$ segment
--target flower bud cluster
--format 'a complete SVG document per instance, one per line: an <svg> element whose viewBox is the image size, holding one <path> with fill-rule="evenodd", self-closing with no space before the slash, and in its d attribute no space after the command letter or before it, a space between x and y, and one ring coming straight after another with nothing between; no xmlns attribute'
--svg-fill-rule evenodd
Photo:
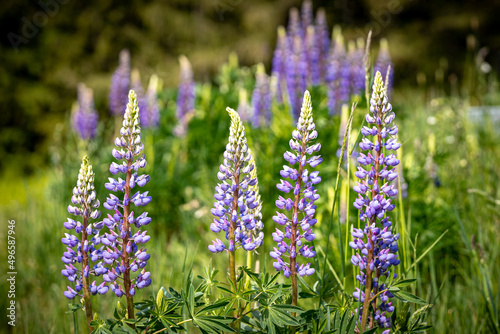
<svg viewBox="0 0 500 334"><path fill-rule="evenodd" d="M128 50L125 49L120 52L119 57L119 65L112 76L109 96L108 97L108 103L110 111L112 115L123 115L125 111L128 92L130 87L130 75L131 71L130 58L130 54Z"/></svg>
<svg viewBox="0 0 500 334"><path fill-rule="evenodd" d="M283 178L276 187L285 194L292 193L292 198L286 198L280 195L275 205L281 210L292 211L291 218L283 213L277 212L273 219L276 223L284 227L284 231L277 229L272 235L274 241L278 244L270 254L276 261L272 265L279 271L283 271L285 277L290 277L293 273L297 273L301 276L314 274L314 269L310 267L310 263L300 265L296 260L297 254L307 258L313 258L317 253L306 242L314 241L315 235L312 230L317 221L314 217L317 206L313 204L319 197L315 185L322 181L318 171L308 172L307 165L314 168L322 162L321 156L314 155L321 147L320 143L313 144L312 141L316 139L318 135L313 121L311 97L308 91L305 91L301 113L297 123L297 129L293 131L293 137L290 141L291 152L286 152L283 157L293 167L284 166L280 173ZM290 258L290 264L286 262L285 258ZM297 163L298 169L293 168ZM295 268L290 267L295 263Z"/></svg>
<svg viewBox="0 0 500 334"><path fill-rule="evenodd" d="M151 284L150 273L144 270L150 255L144 246L150 238L142 227L147 225L152 221L146 212L137 214L130 210L132 203L137 207L146 206L152 199L147 192L136 191L132 196L132 189L137 186L142 187L150 181L150 177L145 174L138 174L139 169L146 167L146 159L142 153L144 146L141 140L141 133L138 104L136 93L132 89L129 93L129 99L119 137L114 140L117 148L112 150L113 157L122 163L112 162L109 169L112 175L120 173L125 174L124 178L109 178L109 182L104 185L110 191L124 193L123 199L111 193L103 205L107 210L114 211L102 221L111 231L103 236L101 241L105 246L103 253L103 260L110 269L103 277L106 282L110 283L111 290L119 297L126 293L121 284L117 282L117 278L122 278L125 271L138 272L136 277L131 279L131 287L128 292L133 296L136 288L141 289Z"/></svg>
<svg viewBox="0 0 500 334"><path fill-rule="evenodd" d="M386 89L381 74L377 72L375 78L372 96L370 102L370 113L365 117L369 126L364 126L361 130L364 137L358 146L368 154L361 153L357 159L360 166L355 174L360 180L352 189L359 194L354 203L354 207L360 211L359 217L365 224L364 230L354 228L351 233L354 239L349 244L357 253L351 257L351 264L359 267L360 271L356 278L367 289L365 292L358 290L352 294L355 298L364 303L368 289L371 289L369 299L379 292L380 302L376 308L373 318L381 328L391 328L390 314L395 309L389 299L393 297L385 284L378 284L380 277L389 277L392 267L397 266L400 262L397 255L399 234L392 234L392 223L386 214L396 208L390 198L396 196L398 192L395 186L390 183L398 177L397 166L399 162L395 154L390 152L397 150L400 146L395 137L398 131L397 126L391 124L394 118L391 105L388 101Z"/></svg>
<svg viewBox="0 0 500 334"><path fill-rule="evenodd" d="M99 118L97 111L95 109L94 104L93 91L82 83L80 83L77 88L78 102L76 111L72 114L72 126L74 130L80 137L85 140L91 139L95 137Z"/></svg>
<svg viewBox="0 0 500 334"><path fill-rule="evenodd" d="M73 195L71 199L72 205L68 205L68 212L73 215L82 217L82 222L68 218L64 225L67 230L74 231L75 234L65 233L65 237L61 241L66 246L66 250L63 255L62 260L66 268L61 271L63 276L67 277L70 282L74 283L74 288L68 286L68 290L63 293L67 298L72 299L78 295L83 297L84 277L87 282L90 275L97 276L105 274L108 270L102 266L103 252L103 247L98 247L101 243L102 237L99 233L103 226L103 222L93 223L89 221L99 219L101 214L99 210L100 203L96 196L94 185L94 173L86 155L83 159L79 173L76 187L73 188ZM96 288L89 290L94 295L98 293L103 294L109 289L104 282L98 285L95 280L91 285ZM77 269L76 264L80 264Z"/></svg>
<svg viewBox="0 0 500 334"><path fill-rule="evenodd" d="M227 108L231 121L229 140L224 153L224 160L219 169L217 176L221 182L216 186L215 200L214 207L211 211L215 219L209 228L215 233L224 232L229 245L217 238L208 248L211 252L216 253L226 250L231 252L240 247L247 251L252 251L263 243L263 233L257 231L262 228L261 215L258 209L261 205L260 197L256 190L257 182L256 173L252 173L255 167L248 147L243 124L237 112L230 108ZM234 231L234 242L231 237L230 233Z"/></svg>

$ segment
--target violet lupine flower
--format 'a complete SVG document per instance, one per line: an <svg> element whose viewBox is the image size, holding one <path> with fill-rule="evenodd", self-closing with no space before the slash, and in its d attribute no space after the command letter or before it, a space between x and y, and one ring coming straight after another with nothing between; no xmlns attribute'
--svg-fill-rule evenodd
<svg viewBox="0 0 500 334"><path fill-rule="evenodd" d="M339 114L342 104L347 102L349 98L349 82L350 68L346 62L346 55L343 37L338 26L334 31L334 45L331 50L326 80L328 85L328 107L330 115Z"/></svg>
<svg viewBox="0 0 500 334"><path fill-rule="evenodd" d="M154 127L158 126L159 120L159 109L157 92L158 90L158 78L156 74L153 74L150 78L149 84L145 96L146 102L146 106L147 106L146 110L140 113L140 119L142 127Z"/></svg>
<svg viewBox="0 0 500 334"><path fill-rule="evenodd" d="M380 48L379 52L374 68L375 71L379 71L382 75L384 79L386 79L388 67L390 66L389 79L386 83L387 86L388 96L390 96L392 92L393 82L393 77L394 69L390 54L389 49L388 41L384 38L380 40Z"/></svg>
<svg viewBox="0 0 500 334"><path fill-rule="evenodd" d="M354 41L350 41L348 47L348 58L350 74L350 90L353 95L360 95L364 89L365 83L365 68L363 59L364 59L365 48L364 47L364 41L361 37L357 42L357 46Z"/></svg>
<svg viewBox="0 0 500 334"><path fill-rule="evenodd" d="M372 126L364 126L361 130L364 137L358 146L368 154L361 153L357 160L361 165L355 175L361 180L352 189L359 194L353 206L360 211L359 217L365 224L364 229L353 228L352 234L354 240L348 244L357 252L351 259L352 264L359 267L360 273L356 278L364 287L364 292L358 289L353 293L354 297L363 303L363 314L361 320L362 331L368 318L378 323L380 328L391 328L390 314L395 308L389 300L393 296L388 290L386 284L378 284L379 278L383 276L388 277L391 273L391 267L396 266L400 263L397 255L399 234L392 234L392 223L386 214L394 209L395 205L391 203L391 197L397 196L397 189L390 182L397 179L398 175L396 167L399 163L397 156L389 151L395 151L401 146L394 137L398 131L397 126L391 124L395 117L388 99L381 73L376 72L370 104L370 113L366 117L366 122ZM376 313L369 315L369 300L379 291L384 291L379 295L380 303L375 300L372 302ZM388 154L383 155L383 149L387 150Z"/></svg>
<svg viewBox="0 0 500 334"><path fill-rule="evenodd" d="M67 247L62 258L65 268L61 272L68 280L74 284L74 288L68 287L64 294L68 299L72 299L78 296L84 297L86 307L90 309L90 316L91 320L93 316L91 309L90 298L90 294L105 294L109 288L104 282L97 285L96 281L90 282L90 275L99 276L106 273L107 269L102 266L103 250L97 247L101 242L101 238L99 232L103 226L103 222L91 223L91 220L95 220L99 218L101 214L99 210L100 203L96 196L94 185L94 173L90 164L87 156L84 155L78 177L77 185L73 189L73 195L71 199L72 205L68 205L68 212L73 215L82 217L82 222L68 218L64 225L67 230L74 230L75 234L65 233L65 237L61 241Z"/></svg>
<svg viewBox="0 0 500 334"><path fill-rule="evenodd" d="M301 24L299 10L294 7L290 9L289 14L289 20L287 28L287 32L290 40L290 44L292 44L295 37L299 37L302 38L304 34L303 28Z"/></svg>
<svg viewBox="0 0 500 334"><path fill-rule="evenodd" d="M319 57L318 61L319 63L320 83L326 83L326 75L328 68L328 56L330 48L329 28L327 24L325 11L322 8L317 11L316 17L315 24L316 46L319 51Z"/></svg>
<svg viewBox="0 0 500 334"><path fill-rule="evenodd" d="M109 108L112 115L123 115L125 111L127 98L130 86L130 74L131 70L130 65L130 54L128 50L125 49L120 52L119 57L119 64L112 77L111 82L110 91L108 99Z"/></svg>
<svg viewBox="0 0 500 334"><path fill-rule="evenodd" d="M284 27L280 26L278 29L277 45L273 55L272 64L272 75L276 78L277 82L276 89L276 95L274 96L279 103L283 103L284 99L283 96L283 92L286 87L287 70L286 69L286 57L289 49L287 36L286 31Z"/></svg>
<svg viewBox="0 0 500 334"><path fill-rule="evenodd" d="M144 127L143 120L148 114L147 107L147 102L143 86L138 69L133 69L131 73L131 88L136 94L138 103L138 107L140 111L140 125Z"/></svg>
<svg viewBox="0 0 500 334"><path fill-rule="evenodd" d="M308 26L306 32L304 40L305 52L307 68L307 73L306 73L308 85L318 85L320 81L320 51L316 43L317 43L314 26Z"/></svg>
<svg viewBox="0 0 500 334"><path fill-rule="evenodd" d="M193 73L191 65L187 57L182 55L179 57L180 67L180 80L178 88L177 105L177 116L179 123L174 131L177 136L181 137L185 135L187 130L188 121L191 117L189 115L193 112L195 104L195 84L193 78Z"/></svg>
<svg viewBox="0 0 500 334"><path fill-rule="evenodd" d="M305 51L302 46L302 39L298 37L295 37L291 46L287 53L286 64L286 83L292 112L294 120L298 120L300 111L302 92L304 92L306 88L306 82L307 64L305 56Z"/></svg>
<svg viewBox="0 0 500 334"><path fill-rule="evenodd" d="M95 137L99 118L98 114L94 106L93 91L82 83L79 83L77 89L78 101L78 105L75 111L72 116L72 125L73 129L82 139L87 140L91 139Z"/></svg>
<svg viewBox="0 0 500 334"><path fill-rule="evenodd" d="M293 192L291 199L280 196L276 202L276 206L281 210L291 211L291 217L278 211L272 219L278 224L284 227L284 231L277 229L273 236L273 240L278 244L269 255L277 261L272 264L276 270L283 271L285 277L292 277L292 303L297 306L297 288L296 275L305 276L311 275L316 271L310 267L310 263L300 264L296 255L309 259L315 256L316 252L306 243L314 240L315 236L311 227L315 225L317 221L314 217L316 207L314 203L319 197L315 185L322 181L318 171L311 172L305 167L309 165L312 169L322 162L321 156L315 156L314 153L319 151L321 145L312 143L318 136L313 120L311 98L309 91L305 91L301 113L297 123L297 129L293 131L290 147L292 152L288 151L284 154L284 158L292 167L286 166L279 173L284 178L276 187L286 194ZM293 168L298 163L298 170Z"/></svg>
<svg viewBox="0 0 500 334"><path fill-rule="evenodd" d="M249 211L256 209L260 204L253 188L257 183L257 179L250 174L254 168L248 148L244 126L237 112L228 107L227 110L231 118L229 141L224 152L224 160L220 167L217 176L221 182L217 185L214 197L216 201L211 211L214 216L214 222L210 225L211 232L218 233L223 231L228 242L228 246L218 238L208 248L213 254L226 250L233 252L240 247L247 251L252 251L262 243L262 239L257 240L252 237L251 232L257 225L256 217Z"/></svg>
<svg viewBox="0 0 500 334"><path fill-rule="evenodd" d="M239 93L239 101L237 109L238 114L239 114L242 121L244 122L248 122L251 120L252 116L252 109L250 104L248 100L248 94L246 89L242 88L240 88Z"/></svg>
<svg viewBox="0 0 500 334"><path fill-rule="evenodd" d="M256 82L252 96L252 100L251 104L253 109L252 126L256 128L265 125L269 125L271 117L271 99L270 84L270 80L268 76L265 72L264 64L259 64L257 68L256 77Z"/></svg>
<svg viewBox="0 0 500 334"><path fill-rule="evenodd" d="M313 24L313 8L312 1L310 0L304 0L302 4L301 10L300 15L301 13L301 19L302 27L305 29L311 25Z"/></svg>
<svg viewBox="0 0 500 334"><path fill-rule="evenodd" d="M151 220L146 211L141 214L132 212L131 204L138 208L146 205L152 200L147 192L136 191L133 195L131 190L137 186L143 187L151 180L147 174L138 174L139 169L146 167L146 159L142 153L144 146L141 141L141 133L138 103L136 93L131 89L120 135L115 140L116 149L112 152L114 158L121 162L112 162L109 169L114 176L119 173L124 174L124 178L109 178L109 182L105 184L105 188L113 192L120 192L124 193L123 199L111 193L103 205L107 210L113 211L102 221L110 230L100 241L107 247L103 253L104 261L111 269L103 277L105 281L110 283L111 289L118 298L126 294L129 314L133 316L133 301L131 310L129 302L135 293L135 289L141 289L150 285L151 281L149 272L144 269L150 256L143 245L151 238L141 228L149 224ZM131 278L131 272L138 272L137 276Z"/></svg>

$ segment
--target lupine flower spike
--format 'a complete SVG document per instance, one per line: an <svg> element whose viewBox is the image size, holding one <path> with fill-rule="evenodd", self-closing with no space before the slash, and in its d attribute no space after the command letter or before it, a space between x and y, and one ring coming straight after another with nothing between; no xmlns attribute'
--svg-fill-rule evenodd
<svg viewBox="0 0 500 334"><path fill-rule="evenodd" d="M145 112L141 111L140 114L140 119L142 127L157 127L159 120L159 109L157 91L158 93L158 76L154 73L150 78L148 88L145 95L146 99L146 103L147 107Z"/></svg>
<svg viewBox="0 0 500 334"><path fill-rule="evenodd" d="M307 63L305 55L306 55L305 51L302 45L302 39L297 36L291 40L292 43L287 53L286 64L286 69L287 73L286 80L286 84L291 107L292 114L295 121L299 119L301 100L302 92L304 92L306 88L306 83Z"/></svg>
<svg viewBox="0 0 500 334"><path fill-rule="evenodd" d="M277 83L276 88L276 92L275 96L274 96L278 103L282 103L284 100L284 91L286 88L287 73L286 64L286 59L288 52L288 41L286 31L283 26L278 27L277 39L277 43L276 48L273 55L272 64L272 76L276 78Z"/></svg>
<svg viewBox="0 0 500 334"><path fill-rule="evenodd" d="M269 78L265 71L264 65L260 63L257 67L256 78L256 82L254 90L252 94L252 107L253 111L252 126L257 127L264 125L269 125L271 117L271 98L270 85Z"/></svg>
<svg viewBox="0 0 500 334"><path fill-rule="evenodd" d="M72 116L72 125L73 129L82 139L87 140L91 139L95 137L99 118L98 114L94 106L93 91L82 83L80 83L77 88L78 102L77 108Z"/></svg>
<svg viewBox="0 0 500 334"><path fill-rule="evenodd" d="M359 218L365 225L364 229L352 229L353 241L348 244L356 251L351 260L352 264L359 267L360 273L356 278L364 287L364 291L357 289L352 295L362 303L361 329L364 333L368 318L370 324L377 323L380 328L391 328L390 314L395 308L389 300L393 296L388 290L385 284L378 284L380 277L388 277L391 273L391 267L400 264L397 253L398 249L397 241L400 235L392 233L392 223L386 213L393 210L395 205L391 203L391 197L397 196L397 189L390 183L398 177L397 166L399 162L395 154L389 152L396 151L400 146L395 137L398 131L397 126L391 124L395 117L391 105L388 101L386 89L380 72L376 72L370 104L370 112L366 117L366 121L371 126L364 126L361 130L364 137L358 146L368 154L361 153L357 160L361 166L355 174L360 180L352 189L359 194L353 206L360 211ZM370 315L370 302L375 311ZM383 149L389 154L383 155ZM373 297L378 293L378 297Z"/></svg>
<svg viewBox="0 0 500 334"><path fill-rule="evenodd" d="M257 226L257 219L251 211L259 207L260 203L255 195L255 186L258 180L250 174L254 168L248 148L244 126L237 112L230 108L227 108L231 121L229 140L224 153L224 160L219 169L217 176L220 181L216 188L214 208L210 209L215 219L209 228L215 233L224 232L227 244L217 238L208 248L213 254L227 250L229 254L229 262L230 278L235 284L236 280L235 267L235 251L240 247L247 251L252 251L262 243L262 236L259 232L256 237L251 233Z"/></svg>
<svg viewBox="0 0 500 334"><path fill-rule="evenodd" d="M333 33L333 46L331 51L328 70L326 79L328 87L328 107L330 115L339 114L341 110L341 105L347 102L349 97L349 84L350 68L346 63L346 54L343 36L341 32L340 27L336 26Z"/></svg>
<svg viewBox="0 0 500 334"><path fill-rule="evenodd" d="M328 57L330 45L329 30L326 19L326 14L324 9L318 9L316 16L315 25L314 29L316 37L316 45L319 52L319 61L320 83L325 83L325 77L327 72L328 66Z"/></svg>
<svg viewBox="0 0 500 334"><path fill-rule="evenodd" d="M107 269L103 267L101 261L103 257L102 252L102 248L96 248L100 243L101 238L99 232L103 226L102 222L94 223L90 222L99 218L101 214L99 210L100 203L96 196L94 185L94 173L87 157L88 156L84 156L79 173L76 187L73 188L72 205L68 205L68 212L73 215L82 217L82 222L68 218L64 225L67 230L74 230L76 235L67 233L61 242L67 247L62 258L65 268L61 272L68 280L74 284L74 288L68 286L68 290L63 293L69 299L74 299L77 295L84 298L85 310L90 333L93 330L90 325L93 318L90 294L105 294L109 288L104 281L98 285L95 280L90 284L90 275L99 276L106 273Z"/></svg>
<svg viewBox="0 0 500 334"><path fill-rule="evenodd" d="M252 108L248 100L248 94L246 89L244 88L240 88L239 93L239 101L237 109L238 114L241 116L241 120L244 122L249 122L252 118Z"/></svg>
<svg viewBox="0 0 500 334"><path fill-rule="evenodd" d="M134 316L133 298L137 289L141 289L150 285L151 281L149 272L144 269L150 256L144 245L150 238L142 227L150 223L151 218L147 216L147 211L140 214L134 213L132 204L137 208L148 204L152 200L147 192L138 191L132 194L132 189L136 186L143 187L149 182L150 178L147 174L138 174L139 169L146 167L146 160L142 152L144 147L141 141L141 134L137 96L131 89L120 135L115 140L116 149L112 152L114 158L122 162L116 163L111 163L109 170L114 175L119 173L124 174L124 178L109 178L109 182L104 185L109 191L124 193L123 198L110 194L103 206L108 210L113 211L103 221L106 226L110 228L110 234L106 233L101 241L107 247L103 253L104 261L111 269L103 277L105 281L110 283L111 290L119 297L125 295L127 300L128 318L133 320ZM136 277L132 277L132 273L137 273Z"/></svg>
<svg viewBox="0 0 500 334"><path fill-rule="evenodd" d="M313 120L311 98L310 93L306 90L300 115L297 124L297 129L293 131L290 147L292 152L287 151L284 155L285 159L292 167L284 165L280 173L283 178L277 186L278 189L286 194L292 192L291 199L280 196L276 202L276 206L281 210L291 211L291 217L278 211L272 220L284 227L284 231L277 229L273 236L273 240L278 244L269 255L277 261L272 264L279 271L283 271L286 278L291 277L292 283L292 299L293 305L297 305L297 275L308 276L314 273L315 269L310 267L310 263L298 264L297 255L307 258L313 258L317 253L306 243L314 240L315 236L311 227L315 225L317 221L314 217L316 207L313 203L320 197L315 187L321 180L318 171L310 172L306 167L314 168L322 162L321 156L313 154L319 151L321 145L312 143L318 136ZM297 165L298 169L292 168Z"/></svg>
<svg viewBox="0 0 500 334"><path fill-rule="evenodd" d="M182 137L186 135L187 128L191 113L193 112L195 104L195 84L193 78L193 73L191 65L186 56L179 56L180 68L180 80L178 88L177 105L177 116L179 123L174 131L175 135Z"/></svg>
<svg viewBox="0 0 500 334"><path fill-rule="evenodd" d="M125 49L120 52L119 57L119 65L112 76L109 97L109 108L112 115L123 115L125 110L128 92L130 88L130 74L131 70L130 65L130 54L128 50Z"/></svg>

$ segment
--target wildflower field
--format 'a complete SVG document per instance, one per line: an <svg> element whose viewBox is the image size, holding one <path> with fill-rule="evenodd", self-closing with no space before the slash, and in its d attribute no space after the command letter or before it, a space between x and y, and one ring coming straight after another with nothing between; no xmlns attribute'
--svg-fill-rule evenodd
<svg viewBox="0 0 500 334"><path fill-rule="evenodd" d="M414 86L398 87L393 74L401 70L392 64L390 42L370 35L348 40L339 26L329 26L323 9L313 13L311 2L305 1L300 9L291 9L287 27L279 27L271 65L240 66L237 54L232 53L212 81L196 81L189 58L179 55L179 87L165 88L160 74L143 77L131 67L134 55L126 49L116 52L117 68L110 76L107 111L96 111L93 89L83 82L78 86L75 103L63 122L54 126L50 147L50 163L21 181L2 174L0 205L0 256L2 333L454 333L500 333L500 244L500 123L488 106L500 103L500 91L495 73L486 70L481 54L471 50L471 62L465 65L463 81L443 80L427 85L421 77ZM15 276L14 293L8 279Z"/></svg>

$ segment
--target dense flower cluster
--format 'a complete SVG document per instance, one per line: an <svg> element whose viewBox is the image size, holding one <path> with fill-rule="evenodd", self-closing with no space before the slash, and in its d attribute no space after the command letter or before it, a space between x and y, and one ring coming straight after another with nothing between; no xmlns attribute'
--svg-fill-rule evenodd
<svg viewBox="0 0 500 334"><path fill-rule="evenodd" d="M293 193L292 199L280 196L275 205L281 210L292 211L291 218L281 212L277 212L273 219L278 224L285 227L284 232L278 229L273 234L273 240L278 244L270 254L276 261L272 264L279 271L283 271L285 277L310 275L314 273L314 268L310 268L310 263L300 265L296 258L298 254L306 258L313 258L317 253L305 242L314 240L315 236L311 227L317 223L314 217L316 209L314 202L320 197L315 187L321 180L318 171L309 172L306 166L314 168L322 162L321 156L313 155L322 147L319 143L311 144L318 137L313 120L311 98L310 94L306 90L300 116L297 123L297 129L293 131L293 137L290 141L291 152L287 151L284 155L285 160L292 166L298 164L298 170L285 165L280 173L285 180L281 180L276 188L285 193ZM290 258L287 264L285 257ZM299 225L302 231L298 229Z"/></svg>
<svg viewBox="0 0 500 334"><path fill-rule="evenodd" d="M346 59L346 54L343 36L337 28L334 32L334 46L331 51L326 79L328 87L328 108L331 115L340 113L342 103L346 103L349 98L349 85L350 71L348 66L343 66Z"/></svg>
<svg viewBox="0 0 500 334"><path fill-rule="evenodd" d="M389 152L398 150L400 145L395 137L398 131L397 126L391 124L395 117L391 105L388 101L386 89L380 72L376 72L370 104L370 112L366 117L366 122L371 126L364 126L361 130L364 137L359 145L360 149L369 153L360 153L358 160L360 166L355 174L361 180L352 189L359 194L354 203L354 207L360 211L359 218L366 226L362 229L352 229L353 241L348 244L357 251L350 261L361 270L356 279L366 288L364 292L358 289L353 293L354 297L364 303L363 308L364 321L370 319L378 323L381 328L391 328L390 316L386 313L391 313L395 308L389 300L393 296L387 289L385 284L378 284L379 278L390 275L391 267L400 264L397 254L398 248L397 241L400 235L392 233L392 223L386 214L394 209L395 205L391 203L391 198L397 194L397 188L389 183L397 178L398 174L396 166L400 163L396 155ZM371 302L375 311L372 318L368 315L368 302ZM372 301L373 296L380 292L378 298ZM384 147L388 154L382 152ZM377 306L377 299L381 301Z"/></svg>
<svg viewBox="0 0 500 334"><path fill-rule="evenodd" d="M77 92L78 100L77 107L75 111L72 116L72 125L73 129L82 139L86 140L91 139L95 137L99 118L98 114L94 106L93 91L82 83L78 84Z"/></svg>
<svg viewBox="0 0 500 334"><path fill-rule="evenodd" d="M145 94L146 104L146 112L140 112L140 120L142 127L154 127L158 125L159 119L159 108L157 92L158 90L158 76L154 74L150 77L148 88Z"/></svg>
<svg viewBox="0 0 500 334"><path fill-rule="evenodd" d="M252 124L253 127L258 127L265 124L269 125L271 117L271 99L270 84L268 75L265 73L265 69L263 64L259 64L257 69L256 76L256 82L254 90L252 96L252 101L251 103L253 111Z"/></svg>
<svg viewBox="0 0 500 334"><path fill-rule="evenodd" d="M144 89L140 75L139 69L133 69L131 73L131 89L135 92L137 97L138 107L140 111L140 115L139 115L141 127L144 127L143 120L144 117L147 116L147 102Z"/></svg>
<svg viewBox="0 0 500 334"><path fill-rule="evenodd" d="M101 240L99 233L103 226L103 222L92 223L91 220L99 219L101 214L99 210L100 203L96 196L94 184L94 173L86 155L82 162L78 177L77 185L73 189L73 195L71 199L72 205L68 205L68 212L73 215L82 217L82 222L68 218L64 225L67 230L72 231L77 235L66 233L61 242L67 247L62 258L65 268L61 272L70 282L74 283L74 289L68 286L68 290L64 292L65 296L70 299L90 293L94 295L98 293L103 294L107 292L109 288L104 282L98 285L95 281L89 282L90 275L99 276L106 273L107 269L103 267L102 263L103 255L103 248L99 247ZM78 267L74 264L80 264Z"/></svg>
<svg viewBox="0 0 500 334"><path fill-rule="evenodd" d="M226 250L233 252L240 247L247 251L251 251L262 244L263 234L259 233L255 235L252 231L261 226L260 216L255 214L255 210L261 205L260 198L255 190L257 179L253 173L254 165L248 147L243 124L237 112L230 108L227 108L231 121L229 140L224 153L224 160L219 169L217 176L221 182L216 187L214 208L210 209L215 219L209 228L215 233L223 231L228 242L228 246L218 238L208 247L211 252L216 253Z"/></svg>
<svg viewBox="0 0 500 334"><path fill-rule="evenodd" d="M180 80L178 88L177 104L177 108L176 112L179 123L174 131L177 136L183 136L186 134L188 122L190 114L194 109L195 103L195 84L193 78L193 73L191 65L186 56L179 56L180 68Z"/></svg>
<svg viewBox="0 0 500 334"><path fill-rule="evenodd" d="M108 99L109 108L112 115L123 115L125 111L127 98L130 85L130 75L131 71L130 58L130 54L128 50L125 49L120 52L119 57L119 65L112 76L109 96Z"/></svg>
<svg viewBox="0 0 500 334"><path fill-rule="evenodd" d="M128 297L135 295L135 288L141 289L151 284L150 273L144 269L150 256L143 245L151 238L141 228L149 224L151 220L147 213L137 214L131 211L131 203L138 207L146 205L152 200L147 191L142 193L138 191L132 195L131 191L136 185L142 187L149 182L150 178L147 174L138 174L139 169L146 167L146 159L142 153L143 147L141 140L141 134L138 103L136 93L132 89L129 93L129 100L124 117L123 125L120 131L120 136L115 139L117 149L113 149L113 157L122 163L112 162L109 169L112 175L120 173L125 174L125 179L119 178L109 178L109 182L104 185L110 191L124 193L123 198L110 194L103 206L108 210L113 211L102 222L110 229L110 233L106 233L100 240L107 247L103 252L103 259L107 266L111 268L103 277L105 281L110 283L111 290L119 297L124 294ZM137 277L131 278L130 272L138 272ZM136 229L134 233L132 226ZM120 277L120 282L116 281Z"/></svg>
<svg viewBox="0 0 500 334"><path fill-rule="evenodd" d="M339 114L341 105L348 102L351 95L361 95L365 85L364 49L362 43L353 41L350 42L349 52L346 51L342 34L339 28L334 29L334 39L330 42L328 26L324 9L319 9L314 20L312 3L308 0L304 0L301 11L295 8L290 10L287 29L279 28L276 48L273 55L272 68L272 73L277 79L278 85L275 95L276 100L280 103L285 101L289 102L295 121L298 117L302 93L306 87L328 84L328 107L331 114ZM288 97L281 96L283 92L288 92Z"/></svg>

